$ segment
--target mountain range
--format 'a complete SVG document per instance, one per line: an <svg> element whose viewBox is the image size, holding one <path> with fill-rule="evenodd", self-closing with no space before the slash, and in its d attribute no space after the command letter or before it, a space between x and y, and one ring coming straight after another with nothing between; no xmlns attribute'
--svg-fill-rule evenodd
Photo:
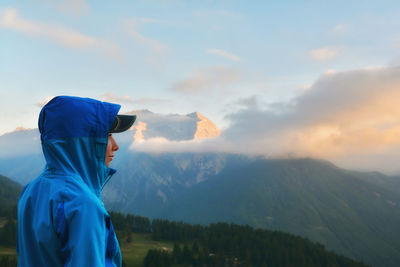
<svg viewBox="0 0 400 267"><path fill-rule="evenodd" d="M199 113L193 113L186 115L166 115L156 114L146 110L138 112L138 121L131 130L116 136L117 140L121 145L117 156L112 164L118 171L103 190L103 201L108 209L156 218L157 217L206 224L211 222L224 221L250 225L254 227L283 231L303 236L323 244L329 249L376 266L397 266L400 260L400 177L389 176L376 172L365 173L341 169L326 161L311 159L269 159L236 154L218 153L148 153L132 151L129 147L131 142L161 137L167 140L179 141L192 140L198 138L211 138L219 135L220 131L213 123ZM24 130L0 136L0 172L23 184L37 176L45 164L40 149L37 130ZM13 145L19 153L11 152Z"/></svg>
<svg viewBox="0 0 400 267"><path fill-rule="evenodd" d="M226 265L241 265L245 262L254 266L262 266L271 264L275 266L285 266L289 265L304 266L367 266L367 265L328 251L320 244L311 242L301 237L277 231L261 230L235 224L219 223L204 227L190 224L157 219L151 220L144 217L123 214L114 212L110 212L113 224L117 233L121 248L123 252L122 264L128 266L140 264L146 266L150 265L159 266L169 265L172 261L179 265L215 265L219 266ZM12 255L15 245L17 226L16 205L22 186L1 175L0 176L0 216L0 244L3 250L7 250L11 255L0 255L0 266L17 266L17 261L16 255ZM157 241L157 247L167 246L166 241L174 242L174 247L172 253L165 254L166 250L150 249L146 238L164 242L161 246ZM126 253L132 245L132 240L136 248L132 252ZM141 261L138 257L142 258L146 255L138 256L148 250L146 257ZM194 246L187 246L188 242ZM213 254L206 253L213 250ZM134 238L130 238L134 232ZM216 258L210 255L218 255ZM179 248L184 247L183 251Z"/></svg>
<svg viewBox="0 0 400 267"><path fill-rule="evenodd" d="M391 177L376 173L362 173L341 169L328 162L311 159L286 159L276 160L261 158L251 158L240 155L224 154L203 154L185 153L154 155L133 153L123 162L118 162L119 173L112 179L103 191L104 202L110 209L153 217L158 217L189 222L206 224L211 222L224 221L250 225L254 227L285 231L306 237L323 244L335 251L377 266L396 266L400 259L400 189L391 187L400 181L400 177Z"/></svg>

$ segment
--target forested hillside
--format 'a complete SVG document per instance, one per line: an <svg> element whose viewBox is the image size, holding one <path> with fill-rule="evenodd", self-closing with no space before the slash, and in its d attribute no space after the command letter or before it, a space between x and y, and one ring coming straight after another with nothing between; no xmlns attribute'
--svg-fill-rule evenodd
<svg viewBox="0 0 400 267"><path fill-rule="evenodd" d="M308 266L367 266L364 264L326 250L322 244L314 243L304 238L277 231L255 229L249 226L242 226L234 224L218 223L204 226L158 219L149 220L148 218L111 212L112 219L120 239L130 240L131 232L151 233L153 240L165 240L174 242L174 247L172 251L164 250L149 250L144 260L144 266L150 267L163 266Z"/></svg>
<svg viewBox="0 0 400 267"><path fill-rule="evenodd" d="M16 258L14 254L16 242L17 226L17 203L22 187L21 185L2 175L0 175L0 267L15 267L17 263Z"/></svg>
<svg viewBox="0 0 400 267"><path fill-rule="evenodd" d="M6 217L11 215L9 214L15 212L16 204L18 200L22 187L21 185L17 183L2 175L0 175L0 217Z"/></svg>
<svg viewBox="0 0 400 267"><path fill-rule="evenodd" d="M258 159L249 163L224 169L212 179L211 179L171 196L158 216L164 218L204 224L221 221L250 225L256 228L278 230L306 237L344 255L364 261L377 266L398 266L400 259L400 237L399 233L400 217L400 195L397 191L373 181L368 174L357 173L341 169L328 162L310 159L274 160ZM394 180L382 175L382 184L385 178L390 181Z"/></svg>

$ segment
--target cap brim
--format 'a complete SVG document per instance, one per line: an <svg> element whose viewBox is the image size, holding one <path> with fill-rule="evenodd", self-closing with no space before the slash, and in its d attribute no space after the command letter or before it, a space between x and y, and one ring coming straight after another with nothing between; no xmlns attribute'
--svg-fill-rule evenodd
<svg viewBox="0 0 400 267"><path fill-rule="evenodd" d="M109 132L112 133L119 133L123 132L127 130L132 126L136 119L136 115L117 115L111 127Z"/></svg>

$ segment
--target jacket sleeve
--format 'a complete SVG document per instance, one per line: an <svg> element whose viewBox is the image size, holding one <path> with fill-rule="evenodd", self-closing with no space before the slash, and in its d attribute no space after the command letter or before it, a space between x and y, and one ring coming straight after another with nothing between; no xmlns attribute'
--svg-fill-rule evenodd
<svg viewBox="0 0 400 267"><path fill-rule="evenodd" d="M63 204L66 225L59 230L65 234L64 243L64 255L66 262L66 266L100 266L98 267L105 266L106 250L106 227L104 215L104 209L99 202L92 198L83 196L78 196L71 201Z"/></svg>

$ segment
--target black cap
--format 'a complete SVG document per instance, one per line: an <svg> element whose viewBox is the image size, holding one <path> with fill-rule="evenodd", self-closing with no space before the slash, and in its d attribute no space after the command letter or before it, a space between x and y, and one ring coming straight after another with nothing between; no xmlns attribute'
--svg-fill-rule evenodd
<svg viewBox="0 0 400 267"><path fill-rule="evenodd" d="M111 127L109 132L112 133L118 133L123 132L127 130L132 126L136 119L136 115L117 115Z"/></svg>

